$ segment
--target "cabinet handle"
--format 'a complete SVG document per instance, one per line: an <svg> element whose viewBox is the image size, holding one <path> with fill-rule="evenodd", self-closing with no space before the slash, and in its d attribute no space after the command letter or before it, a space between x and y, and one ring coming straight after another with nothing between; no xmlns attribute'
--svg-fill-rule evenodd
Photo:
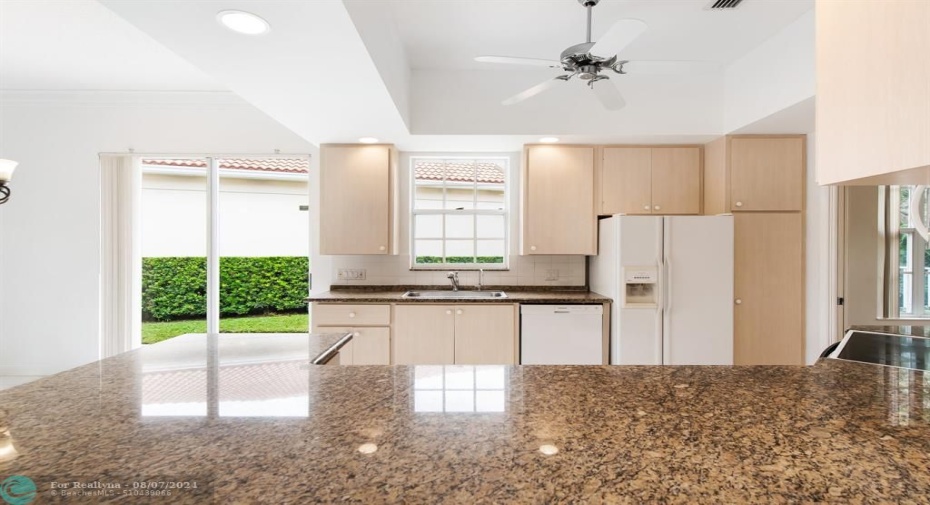
<svg viewBox="0 0 930 505"><path fill-rule="evenodd" d="M645 205L644 208L644 210L650 210L650 206L649 205Z"/></svg>
<svg viewBox="0 0 930 505"><path fill-rule="evenodd" d="M350 312L348 315L349 318L354 318L356 317L356 313L354 312Z"/></svg>
<svg viewBox="0 0 930 505"><path fill-rule="evenodd" d="M742 304L742 300L740 299L736 299L735 302L736 305L740 305Z"/></svg>
<svg viewBox="0 0 930 505"><path fill-rule="evenodd" d="M451 315L452 314L452 310L447 310L445 312L447 315Z"/></svg>
<svg viewBox="0 0 930 505"><path fill-rule="evenodd" d="M382 246L379 247L380 252L381 251L385 251L386 249L386 247L382 245Z"/></svg>
<svg viewBox="0 0 930 505"><path fill-rule="evenodd" d="M463 310L460 309L455 312L459 315L463 314Z"/></svg>
<svg viewBox="0 0 930 505"><path fill-rule="evenodd" d="M532 246L529 248L533 251L537 250L537 247L536 246Z"/></svg>
<svg viewBox="0 0 930 505"><path fill-rule="evenodd" d="M660 206L656 205L655 207L654 205L654 210L660 210L661 208Z"/></svg>
<svg viewBox="0 0 930 505"><path fill-rule="evenodd" d="M744 204L740 201L737 201L735 204L736 207L742 207L743 205Z"/></svg>

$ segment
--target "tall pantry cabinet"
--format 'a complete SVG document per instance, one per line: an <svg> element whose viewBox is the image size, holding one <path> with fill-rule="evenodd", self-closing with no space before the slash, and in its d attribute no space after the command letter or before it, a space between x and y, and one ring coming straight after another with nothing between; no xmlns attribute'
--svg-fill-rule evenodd
<svg viewBox="0 0 930 505"><path fill-rule="evenodd" d="M735 226L734 347L734 363L738 365L800 365L804 363L805 298L804 273L804 202L806 162L806 137L802 135L734 135L719 139L705 145L705 169L704 196L705 214L733 213Z"/></svg>

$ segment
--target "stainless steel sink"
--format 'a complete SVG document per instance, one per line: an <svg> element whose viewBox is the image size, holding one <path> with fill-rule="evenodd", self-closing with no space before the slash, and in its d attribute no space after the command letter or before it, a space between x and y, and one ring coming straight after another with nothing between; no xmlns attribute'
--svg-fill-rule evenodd
<svg viewBox="0 0 930 505"><path fill-rule="evenodd" d="M455 291L448 291L438 290L436 291L408 291L404 293L403 298L436 299L500 299L507 298L506 292L500 291L469 291L465 290Z"/></svg>

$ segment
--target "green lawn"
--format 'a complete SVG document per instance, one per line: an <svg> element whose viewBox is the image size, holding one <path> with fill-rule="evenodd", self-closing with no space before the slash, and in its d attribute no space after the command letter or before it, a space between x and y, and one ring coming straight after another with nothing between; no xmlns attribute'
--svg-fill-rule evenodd
<svg viewBox="0 0 930 505"><path fill-rule="evenodd" d="M220 320L220 329L222 333L303 333L309 331L309 319L308 314L289 314L285 315L226 318ZM150 344L160 342L187 333L206 333L206 320L186 320L182 321L158 322L142 322L142 338L143 344Z"/></svg>

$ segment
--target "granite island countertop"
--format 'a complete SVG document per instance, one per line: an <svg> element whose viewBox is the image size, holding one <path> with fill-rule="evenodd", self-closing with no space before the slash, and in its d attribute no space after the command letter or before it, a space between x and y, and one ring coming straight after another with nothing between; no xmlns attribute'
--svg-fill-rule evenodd
<svg viewBox="0 0 930 505"><path fill-rule="evenodd" d="M21 475L34 478L41 491L54 479L83 481L198 480L202 494L177 489L170 503L202 503L210 495L216 503L264 501L278 503L386 502L435 503L567 502L766 503L803 502L862 503L925 503L930 493L930 376L918 372L824 359L813 367L579 366L307 366L326 341L298 334L267 339L250 335L228 335L164 342L1 392L0 401L19 457L0 465L0 476ZM99 496L84 502L101 503Z"/></svg>
<svg viewBox="0 0 930 505"><path fill-rule="evenodd" d="M561 287L523 286L487 286L482 291L504 291L508 298L464 298L446 299L424 298L403 298L403 294L409 290L438 290L451 291L448 285L444 286L333 286L330 291L312 295L305 300L309 302L340 303L497 303L544 304L593 304L612 303L612 298L583 289ZM472 286L462 287L462 291L475 290Z"/></svg>

